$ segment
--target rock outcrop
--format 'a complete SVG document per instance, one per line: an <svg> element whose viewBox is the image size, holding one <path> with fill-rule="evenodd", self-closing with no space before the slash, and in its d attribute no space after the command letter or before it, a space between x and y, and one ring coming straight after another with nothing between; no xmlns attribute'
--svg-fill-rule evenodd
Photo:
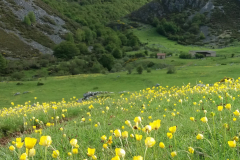
<svg viewBox="0 0 240 160"><path fill-rule="evenodd" d="M206 5L207 1L205 0L156 0L149 3L138 10L134 12L129 15L131 19L147 23L151 22L151 21L154 17L161 18L166 16L170 13L175 12L180 12L189 7L189 8L194 9L199 9L204 6Z"/></svg>

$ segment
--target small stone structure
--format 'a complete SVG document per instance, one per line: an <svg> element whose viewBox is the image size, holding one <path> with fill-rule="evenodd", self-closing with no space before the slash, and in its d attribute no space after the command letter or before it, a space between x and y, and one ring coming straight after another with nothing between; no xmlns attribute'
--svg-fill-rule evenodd
<svg viewBox="0 0 240 160"><path fill-rule="evenodd" d="M206 57L216 57L216 52L214 51L198 50L200 51L189 51L189 52L194 58L195 54L201 54L205 56Z"/></svg>
<svg viewBox="0 0 240 160"><path fill-rule="evenodd" d="M157 53L157 58L160 59L165 59L166 58L166 54L164 53Z"/></svg>

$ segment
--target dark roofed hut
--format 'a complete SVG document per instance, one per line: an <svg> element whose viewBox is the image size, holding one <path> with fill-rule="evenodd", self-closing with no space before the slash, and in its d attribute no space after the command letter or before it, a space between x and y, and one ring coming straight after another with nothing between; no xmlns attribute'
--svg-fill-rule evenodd
<svg viewBox="0 0 240 160"><path fill-rule="evenodd" d="M198 51L189 51L189 52L194 58L195 54L201 54L205 56L203 57L216 57L216 52L215 51L211 51L202 50Z"/></svg>

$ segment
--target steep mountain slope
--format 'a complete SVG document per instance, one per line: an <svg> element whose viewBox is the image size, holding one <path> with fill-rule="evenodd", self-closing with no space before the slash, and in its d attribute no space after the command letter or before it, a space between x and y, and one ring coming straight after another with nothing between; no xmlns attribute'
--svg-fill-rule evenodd
<svg viewBox="0 0 240 160"><path fill-rule="evenodd" d="M133 20L151 24L157 27L157 31L161 34L168 37L169 39L178 41L181 44L191 44L204 45L208 44L214 48L220 48L225 47L234 42L240 40L240 16L239 12L240 8L240 0L233 0L229 1L223 0L163 0L154 0L129 15L129 18Z"/></svg>
<svg viewBox="0 0 240 160"><path fill-rule="evenodd" d="M142 7L138 10L130 14L131 19L140 21L146 23L151 23L154 17L161 19L169 16L169 14L176 12L184 12L187 8L196 9L196 10L202 7L206 4L206 0L161 0L155 0L151 2Z"/></svg>
<svg viewBox="0 0 240 160"><path fill-rule="evenodd" d="M4 56L8 58L20 58L33 57L39 55L39 53L53 53L54 46L69 38L69 36L74 38L75 42L82 42L93 45L95 43L104 43L100 40L95 39L108 33L108 29L104 26L112 20L116 21L120 18L132 12L148 2L148 0L134 0L130 1L126 0L116 0L112 1L106 0L93 0L89 1L85 0L60 0L62 1L54 0L2 0L0 3L0 32L1 36L0 45L0 53L4 53ZM30 25L24 24L25 18L31 11L35 16L36 21ZM81 34L85 31L86 36ZM89 32L89 27L93 32ZM77 36L77 30L79 35ZM78 29L83 29L83 31Z"/></svg>
<svg viewBox="0 0 240 160"><path fill-rule="evenodd" d="M69 32L69 28L64 27L65 24L70 22L65 20L64 20L58 16L60 14L52 14L47 12L42 8L37 5L36 1L31 0L27 1L23 0L2 0L0 7L0 28L2 40L0 43L1 47L0 52L4 52L6 57L15 57L19 58L26 57L32 57L36 56L40 53L52 53L53 47L64 40L60 36ZM36 22L32 23L31 25L27 25L23 23L24 18L31 12L35 14ZM4 40L6 39L13 44L8 43Z"/></svg>

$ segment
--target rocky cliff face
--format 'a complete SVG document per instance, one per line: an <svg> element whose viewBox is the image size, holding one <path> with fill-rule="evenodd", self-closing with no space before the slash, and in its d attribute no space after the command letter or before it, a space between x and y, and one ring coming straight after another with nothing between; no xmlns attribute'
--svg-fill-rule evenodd
<svg viewBox="0 0 240 160"><path fill-rule="evenodd" d="M180 12L187 8L196 9L203 7L206 3L206 0L156 0L149 3L138 10L132 13L131 13L130 17L131 19L140 21L145 23L149 23L153 17L157 17L160 18L164 17L168 14L174 12Z"/></svg>
<svg viewBox="0 0 240 160"><path fill-rule="evenodd" d="M43 53L53 53L52 49L55 44L58 44L64 40L60 37L69 32L64 26L66 22L56 14L52 14L47 11L42 6L38 6L41 1L35 0L1 0L0 5L0 29L2 34L11 42L10 38L14 36L14 42L20 44L24 44L25 48L22 54L27 53L28 55L22 57L31 57L30 53L36 55L40 52ZM18 51L10 45L3 45L3 42L0 47L0 52L9 54L9 56L15 55L16 58L21 57L20 54L21 49ZM34 12L36 18L36 22L30 26L26 26L23 22L25 16L27 16L29 12ZM30 50L26 50L27 47Z"/></svg>

